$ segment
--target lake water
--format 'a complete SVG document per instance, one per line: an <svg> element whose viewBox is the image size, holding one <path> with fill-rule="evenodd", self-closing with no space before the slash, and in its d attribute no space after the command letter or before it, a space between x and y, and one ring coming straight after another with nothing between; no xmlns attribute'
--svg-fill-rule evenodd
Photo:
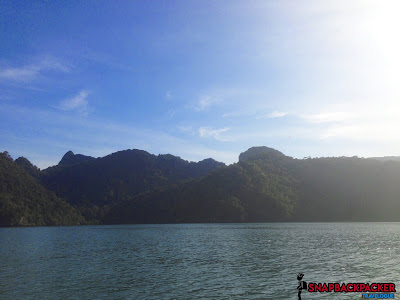
<svg viewBox="0 0 400 300"><path fill-rule="evenodd" d="M297 286L296 273L305 272L304 280L308 282L393 282L400 290L400 223L265 223L261 224L203 224L145 225L14 228L0 228L0 299L297 299ZM330 293L309 293L303 290L302 299L361 299L361 293L338 294Z"/></svg>

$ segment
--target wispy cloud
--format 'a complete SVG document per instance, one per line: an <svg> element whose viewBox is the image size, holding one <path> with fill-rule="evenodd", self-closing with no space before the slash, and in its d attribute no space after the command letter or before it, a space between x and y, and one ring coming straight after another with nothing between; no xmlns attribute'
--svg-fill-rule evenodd
<svg viewBox="0 0 400 300"><path fill-rule="evenodd" d="M23 155L32 160L42 168L52 165L46 161L58 162L64 153L69 150L97 157L102 156L121 150L134 148L148 151L154 154L167 153L180 156L185 159L196 161L210 157L226 163L232 163L236 161L239 153L237 149L215 149L196 139L192 140L173 135L168 132L143 128L139 126L117 123L103 119L97 119L93 116L86 118L77 118L70 114L66 114L56 110L42 110L36 108L4 104L0 103L0 119L6 116L18 122L24 128L38 128L39 135L35 136L13 129L8 132L0 132L0 140L8 146L3 148L18 156ZM32 153L41 153L46 159L32 157ZM27 143L31 145L30 150L26 150Z"/></svg>
<svg viewBox="0 0 400 300"><path fill-rule="evenodd" d="M51 71L68 72L70 69L70 67L58 60L52 57L45 57L40 60L34 63L29 64L17 67L4 67L0 69L0 80L4 80L20 82L27 82L36 79L38 76L47 71Z"/></svg>
<svg viewBox="0 0 400 300"><path fill-rule="evenodd" d="M269 118L278 118L286 116L287 114L286 112L274 111L270 113L266 116Z"/></svg>
<svg viewBox="0 0 400 300"><path fill-rule="evenodd" d="M200 127L198 131L199 132L199 136L202 137L206 138L207 137L211 137L219 141L229 141L229 139L225 137L222 136L222 133L229 131L231 129L226 127L218 129L214 129L210 127Z"/></svg>
<svg viewBox="0 0 400 300"><path fill-rule="evenodd" d="M177 127L180 131L188 133L192 133L194 132L193 127L189 125L190 126L178 125Z"/></svg>
<svg viewBox="0 0 400 300"><path fill-rule="evenodd" d="M195 109L198 111L202 111L206 110L213 105L217 103L221 102L221 98L208 95L204 95L200 97L199 97L198 101L195 106Z"/></svg>
<svg viewBox="0 0 400 300"><path fill-rule="evenodd" d="M262 119L266 118L271 119L280 118L288 115L288 113L287 112L283 112L275 110L276 111L273 111L267 114L255 117L257 118L255 119Z"/></svg>
<svg viewBox="0 0 400 300"><path fill-rule="evenodd" d="M175 116L176 112L176 110L172 109L171 109L167 111L167 115L169 119L171 119Z"/></svg>
<svg viewBox="0 0 400 300"><path fill-rule="evenodd" d="M71 98L66 99L60 102L58 106L59 109L66 111L73 111L73 110L77 111L82 114L87 114L89 108L87 98L89 94L90 93L86 90L82 90L75 96Z"/></svg>
<svg viewBox="0 0 400 300"><path fill-rule="evenodd" d="M311 123L325 123L338 122L342 122L350 119L355 116L354 115L354 114L347 112L342 111L344 112L325 112L313 114L305 114L299 115L299 117Z"/></svg>
<svg viewBox="0 0 400 300"><path fill-rule="evenodd" d="M169 100L169 98L170 100L173 96L171 91L167 91L165 95L165 98Z"/></svg>
<svg viewBox="0 0 400 300"><path fill-rule="evenodd" d="M15 81L27 81L33 78L37 75L38 75L39 71L36 67L28 66L23 66L25 67L14 68L10 68L4 69L0 71L0 78L3 79Z"/></svg>
<svg viewBox="0 0 400 300"><path fill-rule="evenodd" d="M80 57L85 60L89 61L89 62L102 65L107 66L112 69L113 69L126 72L130 72L135 71L135 68L128 63L126 62L121 61L118 57L102 52L98 52L92 49L86 48L84 48L84 50L76 53L76 56ZM76 50L71 50L74 51Z"/></svg>
<svg viewBox="0 0 400 300"><path fill-rule="evenodd" d="M63 72L68 72L71 70L71 66L63 61L60 60L54 57L49 56L45 56L47 57L42 58L40 62L38 63L39 69L40 71L49 70L53 70Z"/></svg>
<svg viewBox="0 0 400 300"><path fill-rule="evenodd" d="M209 88L197 95L200 95L191 107L198 111L204 111L214 108L222 109L224 111L219 111L222 117L234 117L253 114L260 111L260 108L265 109L270 109L269 101L266 101L266 94L260 89L255 88L233 87L223 87L217 88Z"/></svg>

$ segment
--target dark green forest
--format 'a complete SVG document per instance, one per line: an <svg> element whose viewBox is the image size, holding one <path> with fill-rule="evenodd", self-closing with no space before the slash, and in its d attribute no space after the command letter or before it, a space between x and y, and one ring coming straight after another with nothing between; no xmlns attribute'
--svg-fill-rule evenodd
<svg viewBox="0 0 400 300"><path fill-rule="evenodd" d="M268 147L254 147L240 154L238 163L227 166L212 159L207 159L197 163L189 162L172 155L153 155L141 150L128 150L117 152L101 158L95 158L68 152L56 166L41 170L34 166L25 158L12 159L6 152L1 154L0 167L0 225L5 226L15 226L93 224L164 223L225 222L329 221L400 221L400 162L395 160L342 157L294 159Z"/></svg>
<svg viewBox="0 0 400 300"><path fill-rule="evenodd" d="M400 221L400 163L395 161L383 161L353 157L302 159L292 159L275 150L265 147L253 147L239 156L239 163L231 165L217 172L212 173L198 180L134 197L113 207L105 217L103 222L110 223L209 222L263 222L286 221Z"/></svg>
<svg viewBox="0 0 400 300"><path fill-rule="evenodd" d="M14 161L6 151L0 154L0 226L32 226L55 225L73 225L84 224L85 220L76 209L58 197L52 192L46 189L39 183L37 179L30 174L29 169L33 174L37 174L38 169L36 168L25 159L19 159Z"/></svg>
<svg viewBox="0 0 400 300"><path fill-rule="evenodd" d="M44 186L66 200L70 204L79 209L87 221L96 223L101 222L105 213L116 204L130 199L136 195L163 187L199 178L226 165L210 158L196 163L187 161L172 155L153 155L143 150L127 150L114 153L104 157L95 159L87 156L75 155L71 152L66 153L58 165L42 171L40 175L40 180ZM67 157L68 164L64 163Z"/></svg>

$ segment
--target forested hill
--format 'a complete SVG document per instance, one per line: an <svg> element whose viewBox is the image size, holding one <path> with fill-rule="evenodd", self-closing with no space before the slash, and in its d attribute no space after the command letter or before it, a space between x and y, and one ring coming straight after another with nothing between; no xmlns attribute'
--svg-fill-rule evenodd
<svg viewBox="0 0 400 300"><path fill-rule="evenodd" d="M188 182L168 188L140 195L128 201L122 202L115 206L104 218L104 223L161 223L188 222L252 222L275 221L288 221L292 219L295 211L300 189L298 179L294 175L294 160L273 149L265 147L252 148L241 154L239 163L231 165L218 171L211 173L199 180Z"/></svg>
<svg viewBox="0 0 400 300"><path fill-rule="evenodd" d="M111 223L213 222L254 222L277 221L400 221L400 163L392 161L388 162L353 157L304 159L300 160L288 157L276 150L265 147L254 147L240 155L239 162L206 176L199 180L181 184L177 186L140 195L117 205L105 216L104 223Z"/></svg>
<svg viewBox="0 0 400 300"><path fill-rule="evenodd" d="M226 165L210 158L196 163L187 161L172 155L154 155L142 150L127 150L114 153L104 157L95 159L85 156L80 156L80 161L76 162L77 155L69 151L57 166L41 171L41 181L46 187L65 199L71 204L79 206L90 206L95 205L99 207L110 205L129 198L140 193L184 181L199 178ZM71 163L62 163L68 156Z"/></svg>
<svg viewBox="0 0 400 300"><path fill-rule="evenodd" d="M310 159L298 161L294 170L294 174L300 181L300 195L294 219L299 220L310 221L400 221L400 162L394 161L381 161L369 159L341 157L343 158L326 158Z"/></svg>
<svg viewBox="0 0 400 300"><path fill-rule="evenodd" d="M90 161L96 159L90 156L87 156L79 154L75 154L71 151L68 151L62 158L58 164L58 166L67 166L82 163L86 161Z"/></svg>
<svg viewBox="0 0 400 300"><path fill-rule="evenodd" d="M199 178L226 165L209 158L199 162L189 162L172 155L153 155L141 150L125 150L100 158L95 158L68 151L57 165L41 171L24 157L17 158L14 162L7 152L2 153L0 164L0 226L61 225L84 223L100 223L104 213L118 202L131 198L140 193Z"/></svg>
<svg viewBox="0 0 400 300"><path fill-rule="evenodd" d="M57 197L54 193L47 190L30 174L25 169L31 170L33 175L40 171L27 160L22 158L14 162L7 152L0 153L0 154L0 226L31 226L54 225L77 225L85 222L83 218L77 210L62 200Z"/></svg>
<svg viewBox="0 0 400 300"><path fill-rule="evenodd" d="M141 150L128 150L117 152L101 158L93 158L68 152L58 165L41 171L24 158L13 159L5 152L0 155L0 226L29 225L91 224L207 222L324 221L400 221L400 162L389 160L366 159L355 157L293 159L274 149L266 147L254 147L240 154L238 163L227 166L211 159L195 163L186 161L171 155L153 155Z"/></svg>

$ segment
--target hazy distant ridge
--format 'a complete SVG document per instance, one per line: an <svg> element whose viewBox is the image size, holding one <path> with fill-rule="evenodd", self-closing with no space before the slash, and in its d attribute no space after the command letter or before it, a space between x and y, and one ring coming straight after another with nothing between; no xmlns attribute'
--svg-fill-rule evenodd
<svg viewBox="0 0 400 300"><path fill-rule="evenodd" d="M293 159L274 149L266 147L254 147L240 154L238 163L227 166L212 159L207 159L197 163L187 161L172 155L153 155L143 150L130 150L120 151L101 158L93 158L68 152L58 165L41 171L23 157L14 161L3 152L0 167L0 222L3 226L99 223L165 223L188 222L253 222L276 221L400 221L400 162L392 159L367 159L354 157ZM49 204L45 201L52 201L58 205ZM66 219L61 216L71 215Z"/></svg>
<svg viewBox="0 0 400 300"><path fill-rule="evenodd" d="M371 157L368 159L373 159L381 161L400 161L400 156L385 156L383 157Z"/></svg>

